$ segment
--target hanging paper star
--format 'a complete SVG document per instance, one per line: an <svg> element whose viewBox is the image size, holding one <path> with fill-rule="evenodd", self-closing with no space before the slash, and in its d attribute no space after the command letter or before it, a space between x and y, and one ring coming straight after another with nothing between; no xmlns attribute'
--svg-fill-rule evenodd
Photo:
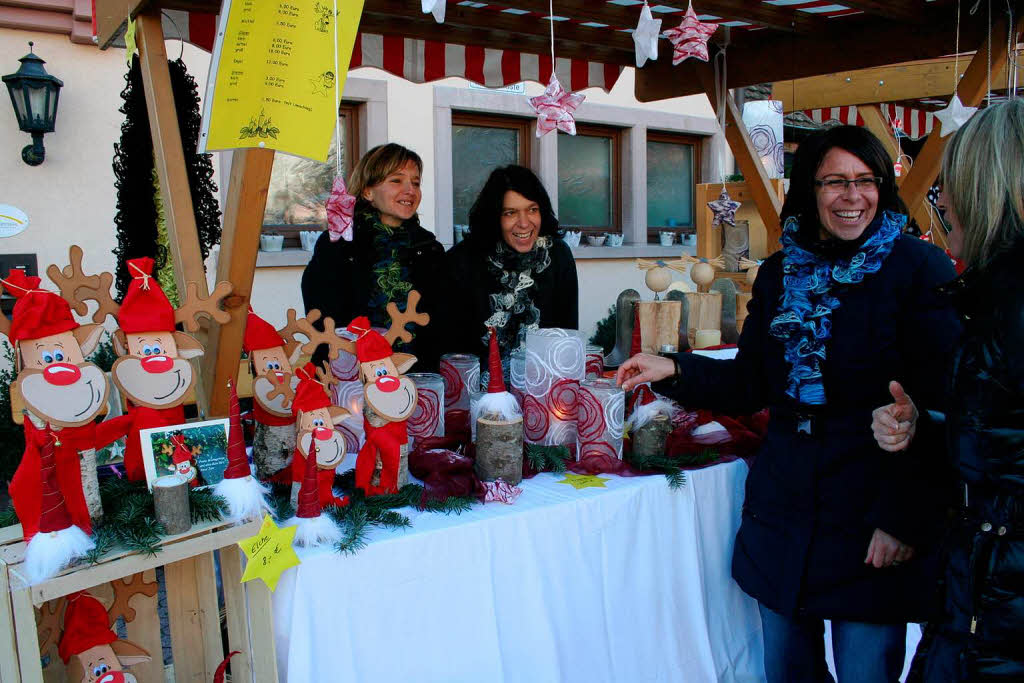
<svg viewBox="0 0 1024 683"><path fill-rule="evenodd" d="M643 67L647 60L657 60L658 52L658 39L661 31L662 19L654 20L649 5L645 2L642 8L638 24L633 34L633 38L635 45L635 58L637 68Z"/></svg>
<svg viewBox="0 0 1024 683"><path fill-rule="evenodd" d="M261 578L273 592L283 571L301 563L292 546L293 539L298 527L294 526L279 528L269 515L265 515L259 532L256 536L237 542L247 557L247 563L241 582Z"/></svg>
<svg viewBox="0 0 1024 683"><path fill-rule="evenodd" d="M958 95L954 93L947 108L939 111L935 112L935 118L941 122L941 128L940 137L945 137L951 134L960 128L977 111L977 107L964 107Z"/></svg>
<svg viewBox="0 0 1024 683"><path fill-rule="evenodd" d="M692 57L706 62L709 60L707 42L718 27L716 23L702 23L694 11L691 2L679 27L667 30L665 34L674 47L673 58L673 65L676 65L688 58Z"/></svg>
<svg viewBox="0 0 1024 683"><path fill-rule="evenodd" d="M722 191L717 200L707 203L708 207L712 210L713 214L712 226L721 226L724 222L735 227L735 214L741 203L731 199L724 185Z"/></svg>
<svg viewBox="0 0 1024 683"><path fill-rule="evenodd" d="M421 0L421 4L422 12L426 14L433 14L436 23L444 23L446 6L446 0Z"/></svg>
<svg viewBox="0 0 1024 683"><path fill-rule="evenodd" d="M353 217L356 198L348 193L343 177L339 175L334 182L331 194L326 203L329 238L332 243L342 239L352 242L353 236Z"/></svg>
<svg viewBox="0 0 1024 683"><path fill-rule="evenodd" d="M549 82L544 92L540 95L529 99L530 106L538 113L536 137L541 137L556 128L571 135L576 135L576 128L573 114L577 107L585 100L585 96L577 93L568 93L563 89L558 80L556 75L553 71Z"/></svg>
<svg viewBox="0 0 1024 683"><path fill-rule="evenodd" d="M556 483L572 485L577 490L593 487L596 488L606 488L605 483L609 479L594 475L585 475L568 473L565 477L566 478Z"/></svg>

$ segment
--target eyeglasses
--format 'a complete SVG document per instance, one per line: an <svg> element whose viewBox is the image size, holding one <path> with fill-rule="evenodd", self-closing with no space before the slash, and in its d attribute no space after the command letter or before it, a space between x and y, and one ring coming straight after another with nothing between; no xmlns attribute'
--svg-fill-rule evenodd
<svg viewBox="0 0 1024 683"><path fill-rule="evenodd" d="M881 177L863 177L850 180L839 178L832 178L824 180L815 180L813 184L822 189L823 193L832 194L838 194L845 193L851 184L857 189L859 193L864 193L877 191L883 180Z"/></svg>

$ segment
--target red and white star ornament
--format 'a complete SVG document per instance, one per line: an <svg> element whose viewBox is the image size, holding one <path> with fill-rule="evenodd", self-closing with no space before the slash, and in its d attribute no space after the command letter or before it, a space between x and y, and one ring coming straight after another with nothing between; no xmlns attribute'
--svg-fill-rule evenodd
<svg viewBox="0 0 1024 683"><path fill-rule="evenodd" d="M681 23L677 28L665 30L665 35L673 45L673 65L677 65L686 59L692 57L707 62L709 58L707 42L717 29L719 24L701 22L690 3Z"/></svg>
<svg viewBox="0 0 1024 683"><path fill-rule="evenodd" d="M329 238L331 242L336 242L340 239L347 241L353 241L353 218L356 199L353 195L349 194L343 177L339 175L335 179L330 196L326 203Z"/></svg>
<svg viewBox="0 0 1024 683"><path fill-rule="evenodd" d="M731 199L726 188L724 186L717 200L707 203L713 214L712 226L721 226L724 222L735 227L735 214L741 203Z"/></svg>
<svg viewBox="0 0 1024 683"><path fill-rule="evenodd" d="M655 20L648 4L644 2L638 23L633 33L633 38L635 45L635 59L637 68L643 67L647 60L657 60L658 54L658 41L661 31L662 19Z"/></svg>
<svg viewBox="0 0 1024 683"><path fill-rule="evenodd" d="M446 4L446 0L421 0L421 9L424 14L433 14L436 23L444 23Z"/></svg>
<svg viewBox="0 0 1024 683"><path fill-rule="evenodd" d="M548 85L542 94L529 99L530 106L538 113L536 136L539 138L557 128L570 135L576 135L574 115L575 110L585 99L584 95L566 92L561 86L555 73L552 72Z"/></svg>

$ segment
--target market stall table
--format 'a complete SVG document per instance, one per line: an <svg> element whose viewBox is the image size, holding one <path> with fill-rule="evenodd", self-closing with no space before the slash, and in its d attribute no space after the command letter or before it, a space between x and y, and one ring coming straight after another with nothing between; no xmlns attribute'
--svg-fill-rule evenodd
<svg viewBox="0 0 1024 683"><path fill-rule="evenodd" d="M365 548L348 557L324 548L299 552L303 564L283 576L273 597L278 666L282 681L433 681L453 682L549 681L762 681L760 623L756 602L744 594L730 576L730 562L748 466L741 460L687 472L685 487L673 491L663 476L625 478L608 475L605 487L576 489L562 482L564 475L544 473L522 483L524 493L513 506L490 502L457 516L402 510L413 521L410 530L375 530Z"/></svg>

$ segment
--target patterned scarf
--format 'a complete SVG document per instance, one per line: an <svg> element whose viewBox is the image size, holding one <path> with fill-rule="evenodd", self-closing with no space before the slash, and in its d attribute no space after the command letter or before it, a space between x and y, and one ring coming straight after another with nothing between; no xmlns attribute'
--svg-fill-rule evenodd
<svg viewBox="0 0 1024 683"><path fill-rule="evenodd" d="M373 247L376 259L372 267L374 279L368 303L369 317L373 326L387 328L391 322L386 312L386 304L393 301L401 305L405 302L406 296L412 288L409 278L408 268L400 261L399 256L403 250L408 249L411 243L411 232L409 227L417 223L415 217L397 227L389 226L381 221L377 210L370 208L359 213L356 220L358 229L369 230L372 235Z"/></svg>
<svg viewBox="0 0 1024 683"><path fill-rule="evenodd" d="M841 302L832 292L833 284L850 285L861 283L867 275L877 272L892 249L906 222L906 216L886 211L865 230L869 235L851 256L829 258L801 246L798 239L800 227L795 217L788 218L783 229L783 290L778 313L769 325L769 333L783 342L785 359L790 365L787 394L804 405L826 405L826 400L821 369L826 357L826 343L831 335L831 315Z"/></svg>
<svg viewBox="0 0 1024 683"><path fill-rule="evenodd" d="M538 238L533 249L526 253L519 253L507 246L503 239L497 242L494 251L486 260L488 270L497 278L499 290L489 295L491 315L484 323L485 327L494 327L498 336L499 345L504 355L521 344L527 332L539 328L540 312L536 307L531 296L535 282L532 276L545 270L551 263L550 251L551 237L543 236ZM489 335L485 334L481 339L486 347Z"/></svg>

